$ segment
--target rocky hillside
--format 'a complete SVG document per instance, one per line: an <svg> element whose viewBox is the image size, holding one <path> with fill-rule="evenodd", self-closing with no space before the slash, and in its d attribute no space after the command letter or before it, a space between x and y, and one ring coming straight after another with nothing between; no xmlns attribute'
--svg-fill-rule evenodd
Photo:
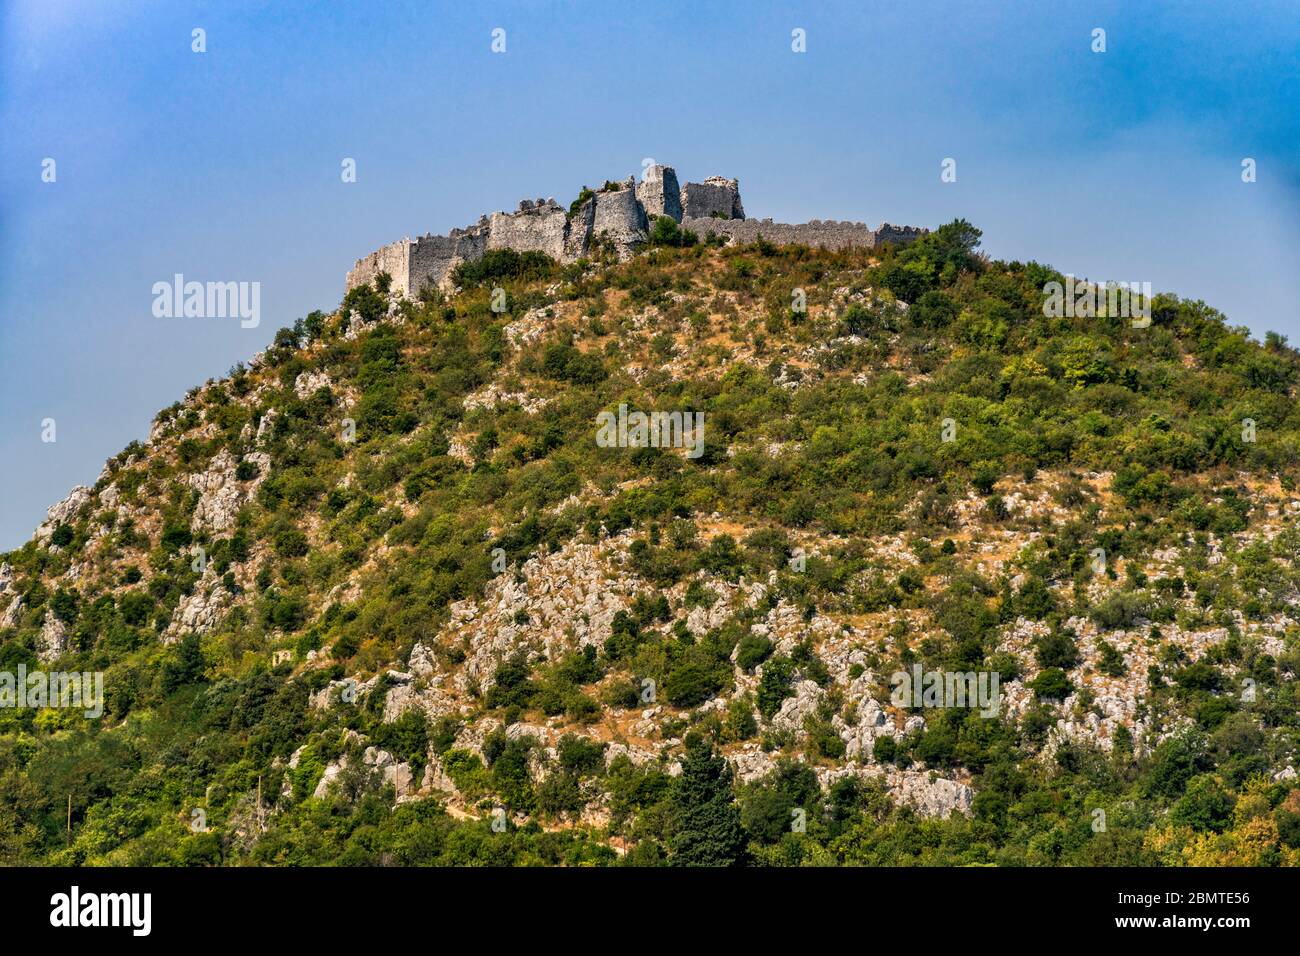
<svg viewBox="0 0 1300 956"><path fill-rule="evenodd" d="M272 348L158 414L148 439L110 460L93 488L76 488L0 569L0 670L103 672L106 701L98 719L70 707L0 707L0 860L81 864L318 863L716 863L1293 864L1300 860L1300 790L1295 789L1300 415L1294 403L1300 357L1276 335L1259 344L1203 303L1156 295L1148 328L1119 316L1047 317L1042 303L1055 269L980 256L977 229L957 221L902 248L827 250L696 238L659 219L649 248L625 263L498 251L458 270L453 294L391 295L385 275L350 290L340 308L281 329ZM598 441L599 415L621 409L703 415L674 448ZM899 673L992 680L992 707L896 693Z"/></svg>

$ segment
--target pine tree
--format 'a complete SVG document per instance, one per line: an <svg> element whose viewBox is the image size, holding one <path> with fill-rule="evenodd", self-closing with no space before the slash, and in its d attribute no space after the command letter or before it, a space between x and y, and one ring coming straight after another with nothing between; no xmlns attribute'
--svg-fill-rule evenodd
<svg viewBox="0 0 1300 956"><path fill-rule="evenodd" d="M677 821L677 831L671 842L671 864L678 866L736 866L745 864L746 842L732 788L732 772L724 757L717 753L708 741L698 737L687 741L687 751L673 797Z"/></svg>

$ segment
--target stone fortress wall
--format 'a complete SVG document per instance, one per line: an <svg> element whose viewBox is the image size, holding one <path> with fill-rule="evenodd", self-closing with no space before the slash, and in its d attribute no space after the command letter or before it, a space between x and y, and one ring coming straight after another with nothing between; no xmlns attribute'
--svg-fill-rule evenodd
<svg viewBox="0 0 1300 956"><path fill-rule="evenodd" d="M588 255L597 236L608 242L622 260L628 258L646 241L652 219L667 215L701 236L720 234L744 244L762 238L779 244L796 243L836 249L853 246L871 247L883 242L902 244L921 236L928 230L884 224L874 231L862 223L826 221L792 224L745 218L737 180L714 177L680 186L673 167L650 165L639 184L631 177L593 194L572 215L552 199L522 200L514 213L496 212L463 229L453 229L448 236L427 235L395 241L358 260L347 276L347 290L372 281L382 271L392 276L391 290L412 298L426 285L445 289L450 285L452 272L460 263L475 260L491 249L542 252L561 262L571 262Z"/></svg>
<svg viewBox="0 0 1300 956"><path fill-rule="evenodd" d="M800 224L775 223L770 219L749 219L687 218L682 220L681 226L700 235L722 234L739 243L751 243L759 238L779 244L797 244L834 249L858 246L871 247L887 242L897 245L905 244L924 234L929 230L915 227L900 227L885 223L875 230L863 223L815 220Z"/></svg>

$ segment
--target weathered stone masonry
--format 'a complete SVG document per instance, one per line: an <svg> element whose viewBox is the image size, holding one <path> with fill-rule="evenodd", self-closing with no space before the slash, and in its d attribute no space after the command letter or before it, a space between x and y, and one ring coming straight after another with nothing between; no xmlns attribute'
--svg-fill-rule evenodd
<svg viewBox="0 0 1300 956"><path fill-rule="evenodd" d="M754 242L759 236L776 243L795 243L833 248L909 242L925 233L924 229L883 224L875 231L862 223L826 221L792 224L745 218L737 180L718 177L679 186L673 167L649 165L640 184L631 177L589 197L572 216L552 199L523 200L514 213L496 212L463 229L453 229L448 236L427 235L391 243L357 261L347 277L347 289L372 281L382 271L392 276L391 290L412 298L426 285L445 289L456 266L497 248L542 252L561 262L571 262L588 255L597 236L610 243L620 258L628 258L646 239L652 218L668 216L700 235L721 234L738 243Z"/></svg>
<svg viewBox="0 0 1300 956"><path fill-rule="evenodd" d="M924 234L927 230L914 227L898 227L885 222L875 231L863 223L814 220L808 223L794 225L774 222L770 219L757 220L753 219L731 220L712 218L690 218L682 220L682 226L702 236L717 233L725 235L739 243L755 242L759 237L778 244L797 244L834 249L858 246L870 247L886 242L903 245Z"/></svg>

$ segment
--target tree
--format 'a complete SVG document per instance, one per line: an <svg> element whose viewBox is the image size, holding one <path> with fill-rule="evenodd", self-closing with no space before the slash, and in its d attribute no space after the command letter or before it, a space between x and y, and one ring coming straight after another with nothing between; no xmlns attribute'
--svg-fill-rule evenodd
<svg viewBox="0 0 1300 956"><path fill-rule="evenodd" d="M75 623L79 612L79 604L77 592L60 587L50 599L50 608L59 619L65 623Z"/></svg>
<svg viewBox="0 0 1300 956"><path fill-rule="evenodd" d="M729 674L724 666L709 660L707 653L694 653L687 656L669 671L663 682L663 692L671 706L684 708L696 706L712 697L721 689Z"/></svg>
<svg viewBox="0 0 1300 956"><path fill-rule="evenodd" d="M1054 610L1054 602L1051 592L1048 588L1045 581L1041 576L1035 574L1029 576L1016 596L1016 609L1018 613L1033 620L1041 620Z"/></svg>
<svg viewBox="0 0 1300 956"><path fill-rule="evenodd" d="M163 693L169 693L180 687L204 681L205 663L198 634L190 633L182 639L175 659L167 661L163 666L161 678Z"/></svg>
<svg viewBox="0 0 1300 956"><path fill-rule="evenodd" d="M1184 732L1168 738L1160 743L1154 752L1146 783L1147 792L1154 795L1169 797L1176 797L1181 795L1188 781L1200 770L1208 766L1204 740L1199 734Z"/></svg>
<svg viewBox="0 0 1300 956"><path fill-rule="evenodd" d="M1065 672L1060 667L1045 667L1028 685L1040 699L1063 700L1072 692L1073 686Z"/></svg>
<svg viewBox="0 0 1300 956"><path fill-rule="evenodd" d="M519 252L509 248L488 250L480 259L460 263L453 272L453 281L458 285L469 287L501 280L513 280L530 281L549 278L556 270L556 262L549 256L539 251Z"/></svg>
<svg viewBox="0 0 1300 956"><path fill-rule="evenodd" d="M678 866L710 866L714 867L743 865L746 860L746 842L732 788L732 772L724 757L716 753L711 743L698 735L687 740L687 751L672 798L677 827L671 843L671 864Z"/></svg>
<svg viewBox="0 0 1300 956"><path fill-rule="evenodd" d="M1224 830L1231 823L1234 801L1211 775L1203 775L1193 778L1188 784L1184 796L1175 803L1170 812L1170 820L1176 824L1187 826L1199 832Z"/></svg>
<svg viewBox="0 0 1300 956"><path fill-rule="evenodd" d="M387 306L384 296L375 291L370 284L366 283L352 288L344 297L340 311L344 316L348 316L353 311L357 312L363 321L368 324L376 321L385 313Z"/></svg>
<svg viewBox="0 0 1300 956"><path fill-rule="evenodd" d="M952 274L964 270L976 270L981 265L975 250L980 244L982 231L964 219L957 219L918 239L900 251L899 259L905 263L918 262L932 263L936 271Z"/></svg>
<svg viewBox="0 0 1300 956"><path fill-rule="evenodd" d="M1080 662L1076 643L1072 633L1066 630L1057 630L1039 638L1036 642L1036 658L1040 668L1058 668L1064 670L1072 669Z"/></svg>
<svg viewBox="0 0 1300 956"><path fill-rule="evenodd" d="M649 245L654 246L687 247L695 245L698 240L696 234L689 230L680 229L677 222L669 216L660 216L655 218L649 234Z"/></svg>
<svg viewBox="0 0 1300 956"><path fill-rule="evenodd" d="M584 185L581 190L578 196L570 205L568 213L570 217L576 216L578 212L585 203L594 197L595 192L588 187Z"/></svg>
<svg viewBox="0 0 1300 956"><path fill-rule="evenodd" d="M790 659L783 656L770 658L764 665L757 692L758 709L764 718L770 720L779 709L792 690L795 671L794 666Z"/></svg>

